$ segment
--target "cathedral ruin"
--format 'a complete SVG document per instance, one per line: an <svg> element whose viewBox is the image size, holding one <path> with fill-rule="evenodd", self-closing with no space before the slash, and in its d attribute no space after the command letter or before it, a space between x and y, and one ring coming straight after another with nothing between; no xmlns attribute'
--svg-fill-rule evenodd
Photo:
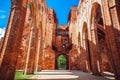
<svg viewBox="0 0 120 80"><path fill-rule="evenodd" d="M92 74L98 76L102 76L104 75L104 71L108 71L113 73L115 74L115 78L116 80L120 80L120 0L80 0L79 4L80 5L71 7L70 14L69 12L68 24L66 25L62 25L58 26L58 20L57 20L55 11L52 9L47 7L46 2L45 0L11 0L11 10L7 27L4 38L3 37L0 41L0 80L14 80L15 71L18 70L24 70L24 74L34 74L35 71L48 70L54 70L58 69L58 63L57 59L62 55L65 56L66 60L67 60L66 67L67 70L78 70L83 71L88 73L92 72Z"/></svg>

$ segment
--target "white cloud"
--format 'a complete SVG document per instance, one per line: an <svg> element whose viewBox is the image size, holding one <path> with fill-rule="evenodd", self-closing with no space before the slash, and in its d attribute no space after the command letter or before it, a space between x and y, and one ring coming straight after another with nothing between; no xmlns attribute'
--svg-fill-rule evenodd
<svg viewBox="0 0 120 80"><path fill-rule="evenodd" d="M0 19L2 19L6 18L6 15L0 15Z"/></svg>
<svg viewBox="0 0 120 80"><path fill-rule="evenodd" d="M0 38L4 36L5 30L5 28L0 28Z"/></svg>
<svg viewBox="0 0 120 80"><path fill-rule="evenodd" d="M2 10L0 10L0 13L6 13L6 11Z"/></svg>

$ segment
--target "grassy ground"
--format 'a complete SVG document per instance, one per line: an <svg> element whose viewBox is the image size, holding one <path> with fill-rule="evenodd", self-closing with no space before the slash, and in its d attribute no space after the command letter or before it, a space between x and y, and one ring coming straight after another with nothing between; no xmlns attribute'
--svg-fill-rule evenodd
<svg viewBox="0 0 120 80"><path fill-rule="evenodd" d="M15 78L15 80L25 80L29 79L34 75L23 75L23 71L16 71Z"/></svg>

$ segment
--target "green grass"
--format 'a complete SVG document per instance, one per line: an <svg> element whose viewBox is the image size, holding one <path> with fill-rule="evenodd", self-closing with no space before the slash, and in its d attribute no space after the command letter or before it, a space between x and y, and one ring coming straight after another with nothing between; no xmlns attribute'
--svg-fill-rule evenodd
<svg viewBox="0 0 120 80"><path fill-rule="evenodd" d="M15 78L15 80L25 80L29 79L34 75L25 75L24 76L23 71L16 71Z"/></svg>

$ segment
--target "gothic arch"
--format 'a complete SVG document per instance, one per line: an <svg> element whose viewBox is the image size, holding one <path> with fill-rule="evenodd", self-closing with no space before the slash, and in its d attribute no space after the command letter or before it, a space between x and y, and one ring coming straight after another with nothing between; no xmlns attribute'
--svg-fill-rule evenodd
<svg viewBox="0 0 120 80"><path fill-rule="evenodd" d="M58 64L57 59L60 58L58 57L62 55L65 56L66 60L67 58L67 67L66 68L68 71L69 67L69 56L68 55L63 53L64 54L58 54L56 55L55 64L55 68L58 69Z"/></svg>
<svg viewBox="0 0 120 80"><path fill-rule="evenodd" d="M90 68L91 63L90 52L89 44L88 35L88 30L87 23L85 22L83 23L82 32L82 46L81 50L84 57L84 61L85 69L84 70L88 72L90 72L90 70L91 66Z"/></svg>
<svg viewBox="0 0 120 80"><path fill-rule="evenodd" d="M82 32L82 40L83 42L82 46L86 46L85 45L84 41L85 42L87 40L88 36L87 27L87 23L85 22L83 23ZM84 47L84 48L85 48L86 47Z"/></svg>
<svg viewBox="0 0 120 80"><path fill-rule="evenodd" d="M91 53L92 57L92 63L93 63L93 60L94 62L95 63L97 64L91 64L93 65L92 66L92 67L96 67L96 71L98 72L94 72L94 71L93 69L93 74L98 75L103 75L103 73L105 69L103 69L104 66L108 66L103 64L104 63L103 60L105 61L103 57L101 57L105 55L102 54L102 50L100 49L102 46L100 42L102 40L104 40L105 42L106 38L105 29L103 17L102 11L101 7L102 8L100 4L95 2L95 4L94 2L91 10L90 26L91 39L91 43L90 46L92 47L90 51L93 51ZM106 52L104 51L106 55L107 56L108 56L107 53L107 48L106 48ZM110 63L108 58L107 61L108 65ZM107 43L104 43L105 48L106 46L105 44ZM97 56L96 57L96 58L93 57ZM95 61L94 60L97 60Z"/></svg>
<svg viewBox="0 0 120 80"><path fill-rule="evenodd" d="M100 7L101 9L101 5L98 3L96 2L92 4L92 7L90 11L91 15L90 13L90 25L93 23L95 19L94 18L94 17L96 13L97 8Z"/></svg>
<svg viewBox="0 0 120 80"><path fill-rule="evenodd" d="M93 3L91 11L90 22L90 31L91 35L90 48L91 59L92 71L94 75L101 75L100 71L100 67L99 64L100 64L98 52L98 41L97 32L97 28L95 24L95 19L97 8L100 7L100 3L99 5L96 1L95 3Z"/></svg>

